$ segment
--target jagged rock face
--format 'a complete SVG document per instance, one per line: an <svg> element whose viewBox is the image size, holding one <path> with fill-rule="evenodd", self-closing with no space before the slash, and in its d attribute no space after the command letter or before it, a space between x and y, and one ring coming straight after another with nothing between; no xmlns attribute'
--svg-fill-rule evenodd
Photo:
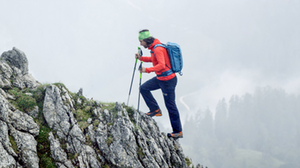
<svg viewBox="0 0 300 168"><path fill-rule="evenodd" d="M29 115L18 110L12 111L9 107L11 106L7 99L1 94L0 95L0 148L4 149L0 151L0 160L5 162L0 162L0 167L15 167L21 162L24 167L38 167L39 159L37 155L37 148L36 150L37 143L34 137L38 135L39 131L39 127ZM12 148L12 143L9 136L12 138L16 145L15 149Z"/></svg>
<svg viewBox="0 0 300 168"><path fill-rule="evenodd" d="M12 50L5 52L1 55L0 62L0 87L2 88L6 88L17 87L21 89L26 88L36 88L39 84L39 82L34 79L31 74L28 73L28 61L26 55L21 51L14 47Z"/></svg>
<svg viewBox="0 0 300 168"><path fill-rule="evenodd" d="M14 48L13 50L2 54L0 64L0 74L1 72L0 84L0 168L13 167L31 167L33 168L49 166L55 166L61 168L71 168L75 167L86 168L96 168L107 167L114 168L118 167L139 168L145 167L150 168L182 168L187 167L182 149L178 140L168 138L165 133L161 133L155 121L150 117L138 112L134 109L125 106L118 103L114 104L102 104L93 100L89 100L82 96L82 90L77 94L69 92L65 86L61 84L49 85L41 85L32 78L28 79L28 62L24 53ZM26 99L21 99L23 95Z"/></svg>
<svg viewBox="0 0 300 168"><path fill-rule="evenodd" d="M67 153L72 154L77 154L78 156L76 160L77 164L73 166L83 167L87 166L94 167L99 167L107 165L111 167L151 167L155 168L166 167L186 167L185 160L182 150L178 141L167 138L165 134L160 132L156 122L151 118L143 114L136 113L140 122L136 123L135 119L131 119L126 109L121 105L117 103L115 107L111 110L105 109L105 106L95 105L90 109L92 118L92 124L90 124L82 131L72 112L77 110L65 103L70 102L77 103L65 98L73 97L55 85L47 86L45 97L43 114L48 124L59 138L55 139L52 134L49 138L51 145L51 153L55 161L62 167L73 167L69 164L75 161L66 160ZM66 142L66 150L62 150L58 140L60 138Z"/></svg>
<svg viewBox="0 0 300 168"><path fill-rule="evenodd" d="M13 50L8 51L3 53L1 56L3 60L8 62L11 65L19 69L23 75L29 74L28 73L28 62L27 58L23 52L14 47Z"/></svg>

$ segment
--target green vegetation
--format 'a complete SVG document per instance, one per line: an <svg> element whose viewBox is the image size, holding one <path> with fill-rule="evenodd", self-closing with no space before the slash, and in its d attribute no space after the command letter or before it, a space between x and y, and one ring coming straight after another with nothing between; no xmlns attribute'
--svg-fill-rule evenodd
<svg viewBox="0 0 300 168"><path fill-rule="evenodd" d="M107 137L106 143L109 145L113 142L113 137L111 135Z"/></svg>
<svg viewBox="0 0 300 168"><path fill-rule="evenodd" d="M193 164L192 163L192 162L190 158L186 157L185 159L187 167L188 167Z"/></svg>
<svg viewBox="0 0 300 168"><path fill-rule="evenodd" d="M42 168L57 168L57 167L54 162L53 159L46 154L42 154L39 156L40 160L40 165L38 165Z"/></svg>
<svg viewBox="0 0 300 168"><path fill-rule="evenodd" d="M27 89L29 88L20 89L15 87L11 88L6 88L6 91L16 99L14 100L9 100L12 105L21 111L28 112L34 109L35 105L39 107L38 116L34 118L35 122L40 126L39 134L36 138L37 144L37 152L39 159L39 167L52 168L56 168L55 161L51 158L49 137L49 133L52 132L55 138L58 138L56 132L49 127L46 122L43 115L43 108L46 88L51 84L43 84L34 89ZM100 105L102 114L106 108L112 116L116 117L118 113L115 103L99 103L88 99L75 93L71 93L62 83L54 83L61 90L61 96L67 93L62 91L63 87L69 95L70 94L75 103L74 104L73 114L77 121L79 126L82 130L86 129L90 125L86 122L89 118L93 118L92 123L95 129L97 128L100 123L99 119L95 117L93 111ZM133 122L134 120L134 108L125 106L125 107ZM17 146L12 136L8 136L13 149L18 154ZM108 132L108 136L105 142L109 145L113 144L114 139L112 135ZM67 142L64 140L59 138L62 150L67 151ZM78 157L78 153L69 153L67 152L69 160L73 160ZM144 157L143 149L138 147L138 154L140 157ZM93 145L93 144L89 136L86 136L86 144ZM107 127L111 127L115 124L111 121L107 123ZM110 167L108 163L102 166L108 168Z"/></svg>
<svg viewBox="0 0 300 168"><path fill-rule="evenodd" d="M95 119L93 123L94 129L96 129L100 123L101 122L97 119Z"/></svg>
<svg viewBox="0 0 300 168"><path fill-rule="evenodd" d="M81 109L77 109L79 110L76 110L75 115L76 113L76 119L79 121L85 121L89 118L91 117L91 113Z"/></svg>
<svg viewBox="0 0 300 168"><path fill-rule="evenodd" d="M107 164L106 164L101 167L105 168L109 168L111 167Z"/></svg>
<svg viewBox="0 0 300 168"><path fill-rule="evenodd" d="M86 122L88 121L80 121L78 122L79 128L81 128L83 130L89 126L90 125Z"/></svg>
<svg viewBox="0 0 300 168"><path fill-rule="evenodd" d="M45 121L42 113L43 111L43 106L45 94L45 90L48 85L49 87L49 84L39 85L36 89L29 90L29 89L22 90L25 92L31 93L33 94L32 98L36 101L36 104L39 108L38 118L35 118L35 122L39 125L40 129L39 134L36 138L37 144L37 152L40 159L39 163L39 167L51 168L55 168L57 167L54 162L55 161L51 158L50 147L50 143L48 139L50 131L52 131L55 135L55 131L51 130L48 126Z"/></svg>
<svg viewBox="0 0 300 168"><path fill-rule="evenodd" d="M71 153L68 153L69 159L71 160L75 159L80 155L77 153L73 153L75 154Z"/></svg>
<svg viewBox="0 0 300 168"><path fill-rule="evenodd" d="M28 112L34 109L34 108L37 104L35 99L32 97L28 95L25 94L30 92L25 92L28 90L23 90L23 91L17 88L13 88L8 91L9 94L13 95L16 99L16 101L10 101L15 107L21 111Z"/></svg>
<svg viewBox="0 0 300 168"><path fill-rule="evenodd" d="M52 130L48 127L43 125L40 126L40 131L38 137L36 139L38 143L37 149L42 153L46 153L49 149L50 151L50 144L48 140L49 134L51 131Z"/></svg>
<svg viewBox="0 0 300 168"><path fill-rule="evenodd" d="M110 111L113 111L115 108L115 103L100 103L103 105L104 109L106 109Z"/></svg>
<svg viewBox="0 0 300 168"><path fill-rule="evenodd" d="M18 151L16 143L13 137L11 136L9 136L9 139L12 146L12 148L17 155L18 153Z"/></svg>
<svg viewBox="0 0 300 168"><path fill-rule="evenodd" d="M54 85L61 89L64 88L68 91L67 87L62 83L60 82L56 82L58 83L53 83L53 85Z"/></svg>
<svg viewBox="0 0 300 168"><path fill-rule="evenodd" d="M212 112L208 110L204 111L199 111L199 113L185 122L184 130L186 135L194 135L187 138L183 138L182 141L186 153L193 157L193 161L195 161L211 168L216 167L239 167L248 168L252 167L269 168L298 167L300 155L299 150L300 144L299 142L300 138L299 129L300 108L299 104L300 100L300 95L291 95L280 89L273 89L269 87L259 88L252 94L246 94L242 96L232 96L228 104L224 99L219 101L213 118Z"/></svg>
<svg viewBox="0 0 300 168"><path fill-rule="evenodd" d="M45 94L45 89L48 85L49 87L49 84L43 84L45 85L41 85L36 88L36 89L31 90L29 91L33 94L33 98L36 100L37 106L40 108L38 109L43 109L44 98Z"/></svg>
<svg viewBox="0 0 300 168"><path fill-rule="evenodd" d="M23 96L18 97L16 103L17 101L17 105L21 111L29 112L34 109L34 108L37 104L35 99L30 96L26 95L21 95Z"/></svg>
<svg viewBox="0 0 300 168"><path fill-rule="evenodd" d="M74 112L76 119L78 122L80 128L83 129L87 128L89 124L87 122L88 118L91 118L92 117L92 113L91 110L86 111L84 110L89 109L91 108L86 108L84 109L78 109Z"/></svg>
<svg viewBox="0 0 300 168"><path fill-rule="evenodd" d="M133 107L125 106L125 108L131 121L131 122L135 123L136 122L135 119L135 112Z"/></svg>
<svg viewBox="0 0 300 168"><path fill-rule="evenodd" d="M40 131L38 136L36 139L38 144L37 145L38 157L39 155L40 160L39 165L40 167L55 168L56 166L53 159L51 158L50 154L50 143L48 139L49 135L49 134L51 131L51 130L48 126L42 125L40 125Z"/></svg>
<svg viewBox="0 0 300 168"><path fill-rule="evenodd" d="M140 158L143 158L145 155L142 148L140 147L138 147L137 154Z"/></svg>

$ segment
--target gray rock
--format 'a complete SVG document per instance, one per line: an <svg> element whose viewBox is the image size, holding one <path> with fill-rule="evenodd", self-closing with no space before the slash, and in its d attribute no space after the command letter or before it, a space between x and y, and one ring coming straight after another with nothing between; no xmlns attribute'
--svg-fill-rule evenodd
<svg viewBox="0 0 300 168"><path fill-rule="evenodd" d="M8 100L6 99L5 98L1 93L0 95L0 120L4 121L8 121L8 113L10 110Z"/></svg>
<svg viewBox="0 0 300 168"><path fill-rule="evenodd" d="M21 73L24 75L28 74L28 61L26 56L23 52L18 49L14 47L12 50L5 52L1 55L1 57L2 59L10 64L10 66L18 68L20 71L21 69Z"/></svg>
<svg viewBox="0 0 300 168"><path fill-rule="evenodd" d="M101 109L102 108L98 107L94 109L93 112L94 116L95 116L99 117L101 113Z"/></svg>
<svg viewBox="0 0 300 168"><path fill-rule="evenodd" d="M108 160L113 165L117 167L151 167L155 168L164 167L178 167L182 168L186 167L185 159L180 156L184 156L179 144L174 140L168 138L160 132L156 122L151 118L143 114L140 116L141 120L138 126L135 126L131 121L125 109L118 103L115 110L123 110L121 111L117 111L115 116L111 114L112 112L105 110L103 111L103 115L108 124L113 123L113 125L109 126L104 122L100 123L95 132L90 125L88 133L92 139L94 137L98 147L106 160ZM174 147L174 145L179 145L179 146Z"/></svg>
<svg viewBox="0 0 300 168"><path fill-rule="evenodd" d="M0 142L0 160L1 160L0 164L0 168L13 168L17 167L17 164L14 158L9 154L8 153L2 145Z"/></svg>
<svg viewBox="0 0 300 168"><path fill-rule="evenodd" d="M52 157L55 161L57 166L60 167L72 168L74 167L71 162L71 161L67 159L67 155L63 149L61 147L58 139L55 139L51 131L49 134L49 138L48 138L50 142L51 155Z"/></svg>
<svg viewBox="0 0 300 168"><path fill-rule="evenodd" d="M0 62L0 75L1 73L0 82L0 86L4 88L10 88L13 86L17 87L21 89L26 87L31 88L36 88L36 87L41 84L33 78L31 74L28 73L28 61L26 55L21 51L14 47L12 50L5 52L1 55Z"/></svg>
<svg viewBox="0 0 300 168"><path fill-rule="evenodd" d="M37 143L34 137L30 134L18 131L13 126L9 126L9 128L11 135L16 143L19 154L17 155L22 157L19 159L21 159L25 167L34 168L38 168L39 166L39 159L37 153Z"/></svg>
<svg viewBox="0 0 300 168"><path fill-rule="evenodd" d="M13 112L9 110L8 113L9 118L8 119L8 123L9 123L16 129L20 131L27 132L33 135L33 136L37 136L39 133L39 127L34 121L32 117L27 114L22 112L18 110L17 110Z"/></svg>
<svg viewBox="0 0 300 168"><path fill-rule="evenodd" d="M61 92L63 93L62 96L63 103L64 101L65 103L68 107L69 108L74 108L74 101L72 100L72 96L69 95L67 90L66 89L62 87L61 90Z"/></svg>
<svg viewBox="0 0 300 168"><path fill-rule="evenodd" d="M77 94L79 96L83 96L83 90L84 89L80 88Z"/></svg>
<svg viewBox="0 0 300 168"><path fill-rule="evenodd" d="M12 80L10 80L13 73L13 70L12 69L5 60L1 59L3 58L1 56L0 61L0 87L5 88L9 88L11 87L11 83L10 81Z"/></svg>
<svg viewBox="0 0 300 168"><path fill-rule="evenodd" d="M7 93L3 90L0 88L0 93L3 97L7 99Z"/></svg>
<svg viewBox="0 0 300 168"><path fill-rule="evenodd" d="M0 143L4 149L8 154L9 155L13 157L17 157L17 155L13 149L12 150L11 144L9 140L8 127L6 123L0 120L0 142L2 143Z"/></svg>
<svg viewBox="0 0 300 168"><path fill-rule="evenodd" d="M55 85L51 85L47 87L45 95L44 104L43 114L46 121L49 127L57 131L57 135L61 138L66 139L70 129L71 124L69 123L70 119L69 115L67 114L71 113L66 106L64 106L62 99L60 95L60 90Z"/></svg>
<svg viewBox="0 0 300 168"><path fill-rule="evenodd" d="M92 118L88 118L87 123L90 124L92 123Z"/></svg>
<svg viewBox="0 0 300 168"><path fill-rule="evenodd" d="M87 131L88 129L87 134L87 135L93 144L97 143L96 142L95 135L94 126L93 125L89 125Z"/></svg>
<svg viewBox="0 0 300 168"><path fill-rule="evenodd" d="M68 137L68 141L71 145L72 143L71 148L73 148L68 151L71 151L73 153L80 153L83 149L82 144L86 143L85 142L85 137L82 132L78 125L74 125L70 131Z"/></svg>
<svg viewBox="0 0 300 168"><path fill-rule="evenodd" d="M38 106L35 106L33 110L27 113L32 117L35 118L39 117L38 116L39 110Z"/></svg>
<svg viewBox="0 0 300 168"><path fill-rule="evenodd" d="M95 168L99 168L102 167L101 162L97 160L97 155L94 149L91 147L87 145L83 145L83 149L79 156L78 157L79 163L79 167Z"/></svg>

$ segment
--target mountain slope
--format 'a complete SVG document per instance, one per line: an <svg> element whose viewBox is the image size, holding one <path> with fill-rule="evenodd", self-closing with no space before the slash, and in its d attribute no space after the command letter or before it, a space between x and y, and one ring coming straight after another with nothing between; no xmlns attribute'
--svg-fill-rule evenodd
<svg viewBox="0 0 300 168"><path fill-rule="evenodd" d="M162 167L192 167L191 162L184 155L182 149L178 140L168 138L165 133L161 133L155 121L151 118L141 113L139 113L134 109L118 103L102 103L86 98L82 95L82 90L77 93L72 93L61 83L42 85L31 76L28 72L28 60L23 52L15 48L11 50L3 53L0 60L0 163L0 167L59 167L63 168L80 167L89 167L93 168L102 167L151 167L155 168Z"/></svg>

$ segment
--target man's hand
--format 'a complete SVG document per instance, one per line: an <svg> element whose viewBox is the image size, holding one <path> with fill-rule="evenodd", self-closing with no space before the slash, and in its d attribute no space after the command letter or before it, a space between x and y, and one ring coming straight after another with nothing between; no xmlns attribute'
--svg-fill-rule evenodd
<svg viewBox="0 0 300 168"><path fill-rule="evenodd" d="M137 53L135 55L135 59L140 59L141 56Z"/></svg>
<svg viewBox="0 0 300 168"><path fill-rule="evenodd" d="M141 73L146 73L146 69L147 68L143 67L139 69Z"/></svg>

